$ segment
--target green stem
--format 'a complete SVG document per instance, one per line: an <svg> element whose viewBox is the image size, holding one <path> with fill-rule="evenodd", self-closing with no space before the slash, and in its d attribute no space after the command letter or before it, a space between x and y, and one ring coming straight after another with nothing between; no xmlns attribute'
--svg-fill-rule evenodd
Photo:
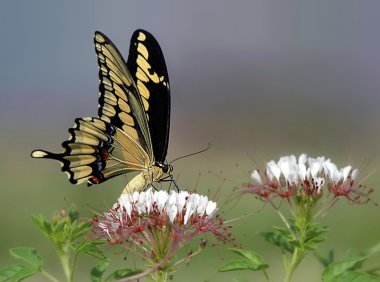
<svg viewBox="0 0 380 282"><path fill-rule="evenodd" d="M286 274L284 282L291 282L292 277L294 272L301 262L305 255L304 241L305 241L307 235L308 227L311 222L312 216L316 202L319 199L316 200L312 198L300 196L296 201L297 208L297 212L295 215L294 222L295 228L299 232L290 230L293 234L293 239L298 241L300 247L295 247L289 264L287 263L285 264Z"/></svg>
<svg viewBox="0 0 380 282"><path fill-rule="evenodd" d="M291 261L289 265L286 270L286 276L284 281L287 282L291 282L292 277L294 272L300 263L303 257L303 251L300 249L296 248L294 252L293 253Z"/></svg>
<svg viewBox="0 0 380 282"><path fill-rule="evenodd" d="M168 273L165 271L161 270L157 270L156 275L156 282L166 282L168 278Z"/></svg>
<svg viewBox="0 0 380 282"><path fill-rule="evenodd" d="M270 282L271 282L271 281L268 274L264 269L263 272L264 276L265 275L267 281Z"/></svg>
<svg viewBox="0 0 380 282"><path fill-rule="evenodd" d="M77 261L79 253L75 253L75 255L71 266L71 270L70 281L74 281L74 275Z"/></svg>
<svg viewBox="0 0 380 282"><path fill-rule="evenodd" d="M41 274L42 274L50 280L54 282L59 282L59 280L52 275L46 271L45 270L41 270Z"/></svg>
<svg viewBox="0 0 380 282"><path fill-rule="evenodd" d="M72 273L69 261L69 256L67 253L63 252L62 253L58 253L59 258L62 266L63 270L64 271L67 282L72 282Z"/></svg>

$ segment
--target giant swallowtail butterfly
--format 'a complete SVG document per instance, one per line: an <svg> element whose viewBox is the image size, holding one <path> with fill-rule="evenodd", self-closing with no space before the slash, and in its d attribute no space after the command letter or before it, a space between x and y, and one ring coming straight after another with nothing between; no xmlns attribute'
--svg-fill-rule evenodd
<svg viewBox="0 0 380 282"><path fill-rule="evenodd" d="M100 91L98 117L90 118L77 118L73 127L69 129L70 136L68 140L62 143L64 149L63 153L57 154L42 150L36 150L31 153L33 158L48 158L57 160L62 164L62 169L68 176L71 183L78 184L86 182L90 184L98 184L118 175L133 171L140 172L125 187L124 192L142 191L149 184L171 177L172 166L166 163L166 159L169 136L170 114L170 91L167 70L161 49L155 38L145 30L136 30L132 36L130 46L128 61L126 63L115 45L101 32L95 32L94 42L99 67Z"/></svg>

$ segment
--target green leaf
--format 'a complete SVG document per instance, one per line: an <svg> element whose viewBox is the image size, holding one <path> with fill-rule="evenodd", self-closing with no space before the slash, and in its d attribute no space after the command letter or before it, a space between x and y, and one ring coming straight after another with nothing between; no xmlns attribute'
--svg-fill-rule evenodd
<svg viewBox="0 0 380 282"><path fill-rule="evenodd" d="M302 245L300 241L296 240L289 240L288 243L293 246L298 248L302 248Z"/></svg>
<svg viewBox="0 0 380 282"><path fill-rule="evenodd" d="M218 269L219 272L224 272L242 270L251 270L256 271L265 269L269 266L265 264L262 264L258 265L246 260L236 260L227 263Z"/></svg>
<svg viewBox="0 0 380 282"><path fill-rule="evenodd" d="M84 235L90 230L91 230L92 226L91 222L87 221L85 222L76 222L72 223L71 228L70 240L74 241L76 239L83 236Z"/></svg>
<svg viewBox="0 0 380 282"><path fill-rule="evenodd" d="M101 282L101 279L104 273L108 267L109 265L109 261L102 261L93 268L91 270L91 281L94 282Z"/></svg>
<svg viewBox="0 0 380 282"><path fill-rule="evenodd" d="M304 244L304 248L307 250L311 251L315 250L318 244L326 240L326 238L324 237L314 237L314 238L307 240Z"/></svg>
<svg viewBox="0 0 380 282"><path fill-rule="evenodd" d="M264 238L267 241L281 248L282 250L287 251L293 254L294 248L295 247L290 244L289 243L287 238L283 235L276 232L268 231L270 232L262 232L260 233Z"/></svg>
<svg viewBox="0 0 380 282"><path fill-rule="evenodd" d="M294 232L298 231L296 230L295 229L291 227L292 231L292 233L289 229L281 227L274 226L273 228L275 229L277 233L278 233L288 240L292 240L294 237Z"/></svg>
<svg viewBox="0 0 380 282"><path fill-rule="evenodd" d="M326 240L326 238L322 235L329 229L319 224L309 224L308 227L305 240L303 245L305 249L311 251L315 250L318 244Z"/></svg>
<svg viewBox="0 0 380 282"><path fill-rule="evenodd" d="M64 233L66 229L65 229L68 224L68 222L64 220L60 221L59 221L54 224L53 223L52 233L54 233L56 235L63 235L58 233Z"/></svg>
<svg viewBox="0 0 380 282"><path fill-rule="evenodd" d="M353 282L380 282L380 277L377 277L364 272L348 271L343 273L333 280L335 282L344 282L348 281Z"/></svg>
<svg viewBox="0 0 380 282"><path fill-rule="evenodd" d="M345 272L350 270L354 270L361 266L362 262L363 262L368 258L366 257L355 257L357 258L352 258L344 260L331 263L325 270L322 274L322 279L324 282L337 281L333 279L335 279L340 275Z"/></svg>
<svg viewBox="0 0 380 282"><path fill-rule="evenodd" d="M14 248L10 249L10 253L14 258L23 260L25 262L30 265L34 267L39 268L42 266L43 261L41 257L38 253L36 249L32 248L22 247L16 247L18 248Z"/></svg>
<svg viewBox="0 0 380 282"><path fill-rule="evenodd" d="M365 255L369 257L370 256L376 255L376 254L380 253L380 243L377 244L369 249L365 252Z"/></svg>
<svg viewBox="0 0 380 282"><path fill-rule="evenodd" d="M263 258L261 256L254 252L250 250L234 248L229 248L227 249L247 259L254 264L259 265L263 264L264 262Z"/></svg>
<svg viewBox="0 0 380 282"><path fill-rule="evenodd" d="M326 256L325 254L325 256L318 253L314 253L314 255L318 260L325 268L329 265L334 261L334 254L333 250L330 250Z"/></svg>
<svg viewBox="0 0 380 282"><path fill-rule="evenodd" d="M137 274L142 272L142 270L138 269L120 269L113 272L107 277L105 281L112 281L126 277L129 277Z"/></svg>
<svg viewBox="0 0 380 282"><path fill-rule="evenodd" d="M16 282L21 281L37 273L39 273L39 269L37 267L33 266L28 266L24 265L14 276L13 275L12 282Z"/></svg>
<svg viewBox="0 0 380 282"><path fill-rule="evenodd" d="M320 236L330 229L325 226L323 226L319 224L309 224L307 228L307 234L306 234L308 238L312 238Z"/></svg>
<svg viewBox="0 0 380 282"><path fill-rule="evenodd" d="M12 282L16 282L20 281L37 273L39 273L39 268L35 266L15 264L16 265L10 265L0 270L0 282L11 280Z"/></svg>
<svg viewBox="0 0 380 282"><path fill-rule="evenodd" d="M71 222L74 222L78 220L79 218L79 213L76 208L75 205L71 205L68 210L68 214L70 218Z"/></svg>
<svg viewBox="0 0 380 282"><path fill-rule="evenodd" d="M0 282L6 281L14 277L18 271L19 271L25 266L18 264L14 264L5 267L1 269L0 270Z"/></svg>
<svg viewBox="0 0 380 282"><path fill-rule="evenodd" d="M44 216L40 215L33 215L32 218L32 220L36 226L40 229L41 232L49 237L52 232L52 228L50 223Z"/></svg>
<svg viewBox="0 0 380 282"><path fill-rule="evenodd" d="M74 248L74 250L76 253L80 253L81 252L92 256L101 260L108 260L107 258L101 250L97 247L98 243L97 242L87 241L83 241Z"/></svg>

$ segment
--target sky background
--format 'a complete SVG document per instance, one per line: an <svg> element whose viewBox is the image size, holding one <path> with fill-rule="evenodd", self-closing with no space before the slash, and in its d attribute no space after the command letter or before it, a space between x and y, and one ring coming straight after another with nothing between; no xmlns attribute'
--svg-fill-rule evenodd
<svg viewBox="0 0 380 282"><path fill-rule="evenodd" d="M206 192L216 187L219 173L230 180L223 188L227 194L233 187L248 180L248 172L258 166L248 157L247 152L259 163L288 154L305 152L313 156L325 155L341 166L349 164L362 168L369 176L365 183L380 189L379 165L380 151L380 53L379 18L380 3L375 1L197 1L65 1L16 1L2 1L0 11L0 154L0 180L2 192L0 199L1 228L0 261L2 265L11 262L7 251L10 247L21 245L38 247L50 260L48 266L55 267L54 259L30 220L31 214L48 213L74 202L87 214L113 204L124 185L124 178L114 179L99 187L73 186L59 170L59 165L51 161L32 160L29 153L37 147L60 152L60 143L68 137L67 131L76 117L96 116L98 92L97 64L93 43L93 33L98 30L106 34L126 58L132 33L137 28L146 29L157 38L165 56L171 84L172 102L171 127L168 160L204 148L209 142L213 146L208 152L176 162L174 173L180 176L180 184L191 189L201 173L199 188ZM371 247L380 239L380 209L372 204L365 206L353 206L342 202L333 209L323 222L332 226L330 240L323 244L321 252L333 247L341 256L349 248L359 250ZM237 237L246 246L258 251L273 264L274 278L281 263L280 252L264 242L256 233L280 223L273 210L268 207L260 212L261 204L252 198L243 200L227 217L233 217L247 211L254 214L236 224ZM178 271L177 281L193 281L189 275L192 271L204 268L202 279L212 281L248 276L244 273L222 277L213 270L222 264L221 258L227 256L223 250L213 249L195 258L191 265ZM311 258L295 277L298 282L322 270ZM380 202L379 190L374 196L374 201Z"/></svg>

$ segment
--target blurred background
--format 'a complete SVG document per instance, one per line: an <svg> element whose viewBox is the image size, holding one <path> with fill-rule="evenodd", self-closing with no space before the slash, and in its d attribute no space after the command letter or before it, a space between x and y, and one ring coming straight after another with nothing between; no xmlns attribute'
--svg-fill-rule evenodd
<svg viewBox="0 0 380 282"><path fill-rule="evenodd" d="M91 216L93 210L99 211L113 204L125 184L123 176L97 186L72 186L54 161L32 160L29 153L36 148L58 151L76 117L96 116L98 92L97 64L93 44L93 32L98 29L109 36L126 58L130 37L135 29L142 28L151 32L158 40L165 56L171 84L172 102L171 128L168 160L199 150L211 143L213 148L203 154L177 161L174 172L181 186L193 189L200 172L198 191L205 193L217 189L220 176L227 179L222 188L224 195L249 179L249 172L258 166L247 153L259 164L286 154L305 152L313 156L325 155L341 166L349 164L361 168L368 177L365 182L377 190L373 195L373 202L380 202L380 179L379 175L380 153L380 69L379 2L361 1L181 1L139 2L127 1L3 1L0 10L0 146L1 154L0 171L1 191L0 204L1 224L0 257L1 267L15 261L8 255L8 248L16 246L34 246L44 255L47 269L58 267L55 255L31 221L31 214L50 214L55 210L75 203L84 215ZM380 209L372 203L358 207L342 201L321 221L331 227L327 240L318 251L325 253L333 247L339 259L349 249L360 251L375 245L380 239ZM251 215L234 223L235 237L246 247L260 252L272 266L269 272L275 281L282 281L282 259L279 250L266 243L257 233L281 224L274 210L268 206L261 210L263 204L248 196L225 215L229 220L247 212ZM234 277L258 281L264 280L263 276L242 272L221 275L215 271L229 255L221 248L212 248L195 257L191 264L176 272L175 281L232 281ZM322 267L310 256L297 271L294 281L318 281ZM124 254L115 252L114 267L125 265ZM82 257L82 265L95 265L93 258ZM88 273L78 273L79 281L89 281ZM29 280L40 281L41 277Z"/></svg>

